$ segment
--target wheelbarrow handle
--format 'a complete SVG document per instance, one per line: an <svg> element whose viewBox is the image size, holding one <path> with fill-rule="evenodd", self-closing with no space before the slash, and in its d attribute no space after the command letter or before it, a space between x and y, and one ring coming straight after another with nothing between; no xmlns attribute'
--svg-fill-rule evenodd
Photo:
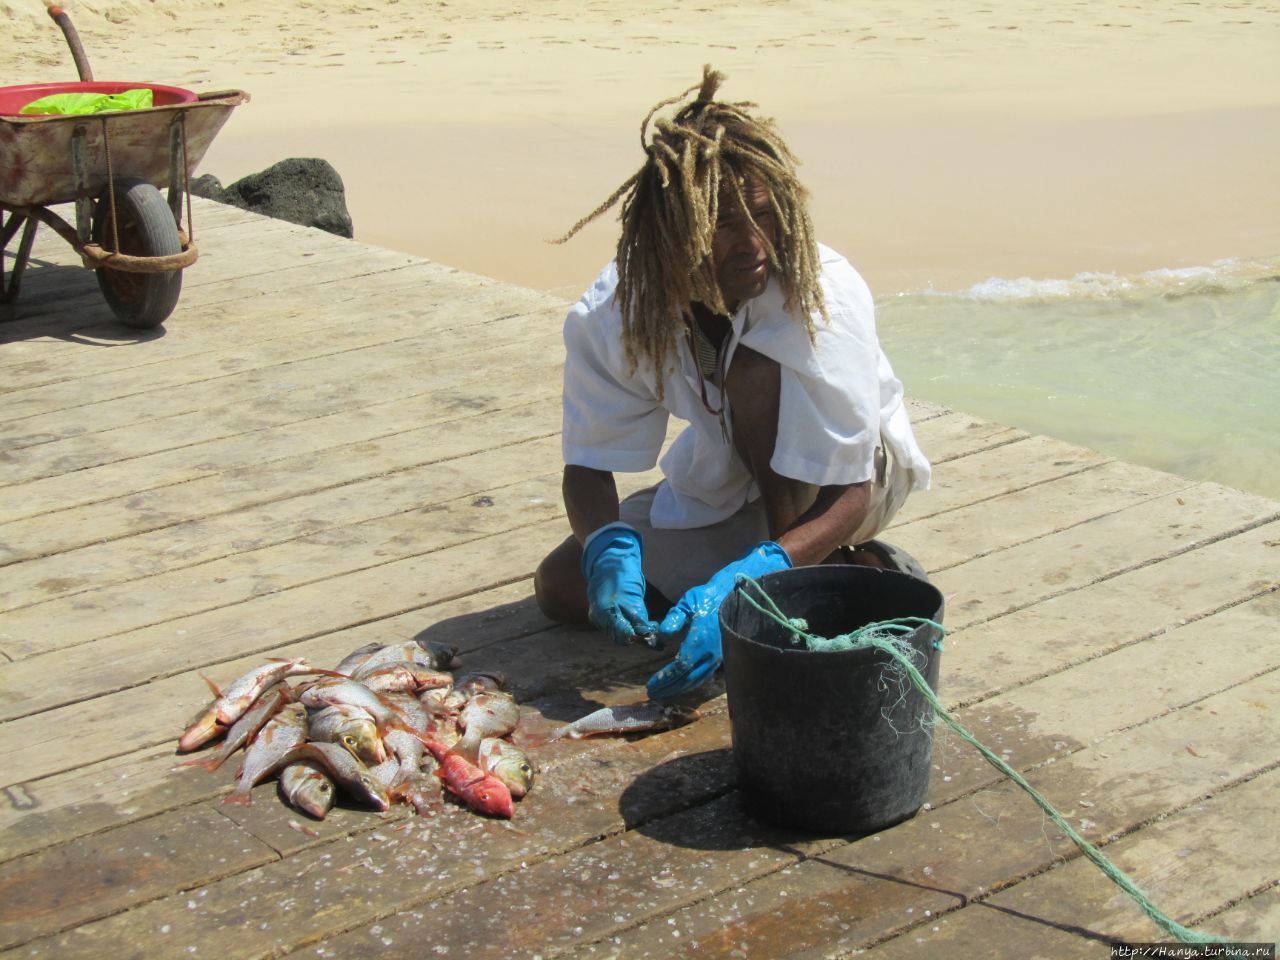
<svg viewBox="0 0 1280 960"><path fill-rule="evenodd" d="M84 82L93 80L93 74L86 54L78 34L69 16L63 8L55 3L47 3L47 12L62 31L72 54L80 80Z"/></svg>

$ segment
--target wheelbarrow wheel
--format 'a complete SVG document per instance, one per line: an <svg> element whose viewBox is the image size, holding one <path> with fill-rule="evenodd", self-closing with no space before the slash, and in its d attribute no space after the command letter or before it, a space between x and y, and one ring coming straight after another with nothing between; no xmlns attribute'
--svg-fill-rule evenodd
<svg viewBox="0 0 1280 960"><path fill-rule="evenodd" d="M113 232L111 201L105 194L98 202L93 217L93 242L111 251L117 235L120 253L136 256L167 256L181 253L181 239L171 211L159 190L148 182L134 178L122 178L115 181L115 210L119 223ZM103 296L117 318L130 327L148 329L159 325L172 313L181 292L182 270L154 273L134 273L100 267L95 271Z"/></svg>

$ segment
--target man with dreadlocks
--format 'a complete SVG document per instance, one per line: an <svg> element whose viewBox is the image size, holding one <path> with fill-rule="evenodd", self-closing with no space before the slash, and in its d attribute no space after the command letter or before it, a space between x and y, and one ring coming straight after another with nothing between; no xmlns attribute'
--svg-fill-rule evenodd
<svg viewBox="0 0 1280 960"><path fill-rule="evenodd" d="M562 239L568 238L623 198L617 257L567 315L563 405L564 499L573 534L540 564L534 580L540 609L556 621L594 624L617 643L681 644L677 657L648 681L651 698L668 699L707 682L722 660L718 610L740 573L754 577L796 565L830 562L886 562L885 545L870 543L913 489L927 488L931 471L912 434L901 386L877 343L870 291L847 261L816 242L792 155L770 121L752 116L753 104L715 100L722 75L706 67L702 82L652 109L640 128L647 159L641 169ZM669 413L690 423L661 459L664 481L619 503L614 471L647 471L659 460ZM655 114L697 90L696 97L646 135Z"/></svg>

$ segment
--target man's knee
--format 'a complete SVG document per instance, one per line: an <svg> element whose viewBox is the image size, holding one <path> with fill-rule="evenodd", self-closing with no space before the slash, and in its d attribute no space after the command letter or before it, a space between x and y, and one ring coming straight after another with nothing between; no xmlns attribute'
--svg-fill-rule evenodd
<svg viewBox="0 0 1280 960"><path fill-rule="evenodd" d="M535 571L534 586L535 599L541 612L550 619L562 623L582 623L586 621L585 581L581 573L581 548L573 537L563 542L544 558Z"/></svg>

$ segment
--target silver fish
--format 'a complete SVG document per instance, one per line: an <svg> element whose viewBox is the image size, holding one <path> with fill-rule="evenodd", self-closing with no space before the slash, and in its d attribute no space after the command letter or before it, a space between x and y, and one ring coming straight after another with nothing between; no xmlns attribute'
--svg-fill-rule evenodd
<svg viewBox="0 0 1280 960"><path fill-rule="evenodd" d="M183 752L193 750L223 733L245 713L266 689L290 676L322 672L311 667L305 658L275 659L244 674L224 689L220 689L211 679L200 674L216 697L187 728L179 739L179 750Z"/></svg>
<svg viewBox="0 0 1280 960"><path fill-rule="evenodd" d="M250 804L252 787L280 769L276 764L292 749L305 742L307 731L305 709L299 704L292 702L271 719L247 749L244 762L238 775L240 780L234 790L223 799L223 803Z"/></svg>
<svg viewBox="0 0 1280 960"><path fill-rule="evenodd" d="M332 781L322 768L313 761L303 760L291 764L280 771L278 779L280 792L290 805L318 819L324 819L328 811L333 807L335 799L335 789Z"/></svg>
<svg viewBox="0 0 1280 960"><path fill-rule="evenodd" d="M448 648L438 650L425 648L412 640L393 644L382 645L362 656L358 664L349 673L355 679L359 679L364 675L372 671L388 665L400 663L410 663L434 670L443 670L453 662L453 655ZM351 655L356 657L357 651Z"/></svg>
<svg viewBox="0 0 1280 960"><path fill-rule="evenodd" d="M372 777L367 767L340 745L328 743L307 742L295 746L268 769L268 775L301 760L311 760L321 765L334 781L358 798L368 802L380 811L386 811L391 806L386 788Z"/></svg>
<svg viewBox="0 0 1280 960"><path fill-rule="evenodd" d="M381 731L390 723L399 720L399 715L383 698L357 681L346 678L327 678L311 685L300 695L301 702L307 706L316 708L337 704L358 707L366 711L376 722Z"/></svg>
<svg viewBox="0 0 1280 960"><path fill-rule="evenodd" d="M505 784L514 798L524 797L532 786L535 772L533 766L521 750L509 742L501 739L487 738L480 743L478 751L478 765L480 769L495 776Z"/></svg>
<svg viewBox="0 0 1280 960"><path fill-rule="evenodd" d="M375 641L351 652L334 668L334 672L344 674L349 676L357 669L375 652L381 649L385 644Z"/></svg>
<svg viewBox="0 0 1280 960"><path fill-rule="evenodd" d="M473 696L483 693L492 693L501 692L505 685L505 677L500 673L488 671L472 671L456 677L452 689L427 690L419 695L420 701L434 713L441 716L457 715L461 712Z"/></svg>
<svg viewBox="0 0 1280 960"><path fill-rule="evenodd" d="M417 693L421 690L452 687L453 679L451 674L420 665L406 662L398 662L381 666L369 671L358 671L356 678L369 689L379 693Z"/></svg>
<svg viewBox="0 0 1280 960"><path fill-rule="evenodd" d="M465 734L455 746L453 750L475 763L481 741L487 738L499 738L509 735L517 728L520 717L520 710L514 699L509 694L498 692L494 693L478 693L469 700L459 716L459 724Z"/></svg>
<svg viewBox="0 0 1280 960"><path fill-rule="evenodd" d="M578 739L596 735L629 733L673 728L696 720L700 715L696 710L648 701L635 704L606 707L600 709L558 729L550 736L549 741L564 739Z"/></svg>
<svg viewBox="0 0 1280 960"><path fill-rule="evenodd" d="M215 703L218 723L230 725L269 687L289 677L317 673L306 658L299 657L287 659L275 659L246 673L218 693L218 699Z"/></svg>
<svg viewBox="0 0 1280 960"><path fill-rule="evenodd" d="M367 768L370 776L389 794L400 771L400 763L396 758L392 757L383 762Z"/></svg>
<svg viewBox="0 0 1280 960"><path fill-rule="evenodd" d="M238 749L251 741L272 717L292 700L288 686L284 684L277 684L264 692L251 707L232 725L217 752L211 755L185 761L184 765L200 766L211 772L216 770Z"/></svg>
<svg viewBox="0 0 1280 960"><path fill-rule="evenodd" d="M425 734L429 731L432 721L431 715L411 696L396 696L390 700L404 715L406 729L389 729L384 737L384 742L398 761L398 772L390 783L393 793L406 783L421 773L426 748L421 738L414 733Z"/></svg>
<svg viewBox="0 0 1280 960"><path fill-rule="evenodd" d="M362 708L339 703L320 708L310 714L310 740L337 743L345 747L356 757L367 764L376 764L386 760L386 754L373 717Z"/></svg>

